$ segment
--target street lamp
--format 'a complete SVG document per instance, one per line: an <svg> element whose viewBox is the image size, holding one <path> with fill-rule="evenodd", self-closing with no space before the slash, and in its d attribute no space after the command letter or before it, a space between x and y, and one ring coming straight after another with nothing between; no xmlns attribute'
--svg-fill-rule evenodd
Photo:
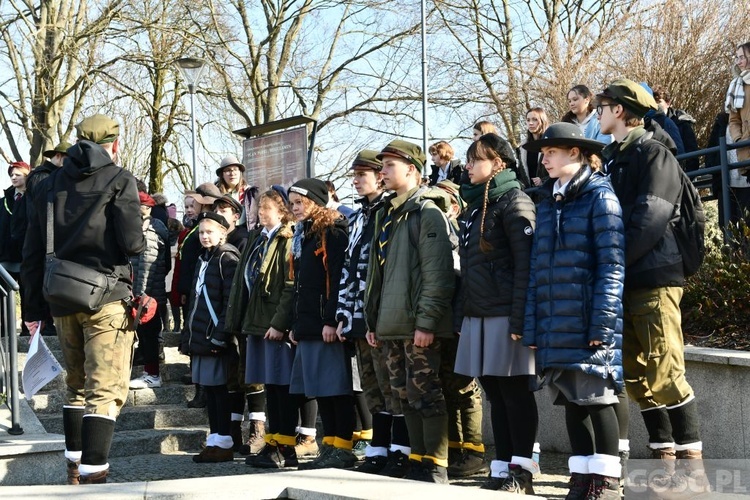
<svg viewBox="0 0 750 500"><path fill-rule="evenodd" d="M179 70L183 78L187 84L190 96L191 123L192 141L192 165L193 187L198 186L197 177L196 135L194 104L194 96L197 84L206 66L205 60L196 58L181 58L175 61L175 63Z"/></svg>

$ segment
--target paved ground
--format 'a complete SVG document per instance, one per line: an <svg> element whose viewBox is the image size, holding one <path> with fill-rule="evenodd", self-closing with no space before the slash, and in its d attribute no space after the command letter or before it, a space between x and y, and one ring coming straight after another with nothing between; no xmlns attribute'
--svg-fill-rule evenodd
<svg viewBox="0 0 750 500"><path fill-rule="evenodd" d="M233 462L213 464L197 464L192 461L192 453L177 453L110 458L111 472L107 482L129 482L144 481L237 475L265 474L274 473L263 469L256 469L245 465L244 458L238 455ZM559 453L543 452L541 456L541 476L535 479L535 494L549 498L564 498L567 491L567 456ZM484 476L475 476L466 479L451 481L451 484L465 486L469 488L478 488L484 482Z"/></svg>

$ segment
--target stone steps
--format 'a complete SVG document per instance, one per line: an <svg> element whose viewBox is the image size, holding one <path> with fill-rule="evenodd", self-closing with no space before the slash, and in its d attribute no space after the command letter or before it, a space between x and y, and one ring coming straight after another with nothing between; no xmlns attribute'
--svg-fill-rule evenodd
<svg viewBox="0 0 750 500"><path fill-rule="evenodd" d="M128 456L169 453L180 451L186 451L199 452L204 444L207 436L207 427L175 427L163 429L146 429L122 431L115 432L110 452L110 457L124 457Z"/></svg>

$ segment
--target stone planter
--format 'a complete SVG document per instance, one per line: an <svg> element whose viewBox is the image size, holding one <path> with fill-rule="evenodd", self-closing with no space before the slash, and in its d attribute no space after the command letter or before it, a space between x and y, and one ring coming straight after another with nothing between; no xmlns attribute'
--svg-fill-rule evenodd
<svg viewBox="0 0 750 500"><path fill-rule="evenodd" d="M701 432L704 445L704 457L714 459L750 459L750 352L686 346L685 351L687 378L696 393L701 420ZM565 426L564 411L562 407L552 405L547 388L536 393L539 412L539 428L538 439L543 450L570 453L570 447ZM647 458L646 448L648 441L647 434L638 407L630 402L630 433L631 458ZM489 415L489 404L484 401L484 429L485 443L493 443Z"/></svg>

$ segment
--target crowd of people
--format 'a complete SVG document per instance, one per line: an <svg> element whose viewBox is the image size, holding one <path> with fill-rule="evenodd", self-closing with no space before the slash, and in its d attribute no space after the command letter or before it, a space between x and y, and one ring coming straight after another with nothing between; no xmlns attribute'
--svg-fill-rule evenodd
<svg viewBox="0 0 750 500"><path fill-rule="evenodd" d="M187 406L207 408L210 429L205 448L192 459L199 463L232 461L239 452L253 468L354 468L360 472L437 483L479 473L489 474L483 488L530 494L539 466L537 391L544 387L562 407L571 444L569 499L619 498L628 453L628 394L640 407L652 455L667 464L664 476L653 479L660 488L708 488L702 466L702 445L695 393L686 381L679 305L685 276L674 228L683 168L674 154L697 148L689 114L672 108L666 90L618 78L596 95L582 84L568 92L570 111L554 124L540 106L526 114L527 131L517 152L489 121L475 124L464 167L444 140L429 147L433 168L428 174L426 153L416 144L395 139L379 150L362 150L351 163L351 179L358 196L355 211L340 204L332 184L310 177L288 186L250 187L244 179L245 166L232 155L221 160L215 179L184 193L184 219L177 221L175 206L116 165L120 126L109 117L97 114L78 123L76 144L62 143L44 154L48 161L33 170L24 162L11 163L0 226L5 242L0 263L21 279L24 327L32 334L56 332L62 341L68 391L63 411L69 484L105 483L114 425L129 389L160 388L160 338L169 323L181 333L180 352L189 356L195 397ZM72 261L114 278L101 303L89 308L56 303L48 289L50 257ZM739 74L727 93L727 135L733 142L750 138L746 120L750 43L737 48ZM482 396L488 400L496 454L486 461L482 425ZM136 364L144 367L142 376L129 380L136 338ZM151 300L159 305L152 319L140 315ZM248 414L251 434L243 440L241 423ZM319 413L324 436L317 440L316 419Z"/></svg>

